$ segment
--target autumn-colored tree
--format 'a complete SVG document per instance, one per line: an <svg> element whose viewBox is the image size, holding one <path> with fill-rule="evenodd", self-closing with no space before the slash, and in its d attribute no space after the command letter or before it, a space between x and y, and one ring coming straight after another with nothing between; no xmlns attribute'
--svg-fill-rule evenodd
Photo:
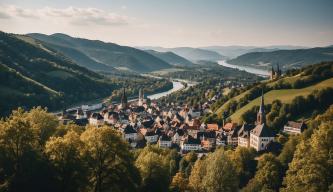
<svg viewBox="0 0 333 192"><path fill-rule="evenodd" d="M315 130L311 137L312 138L302 140L297 147L292 162L291 162L284 181L285 188L281 191L327 191L330 189L333 182L333 158L331 154L333 153L333 128L333 120L328 120L321 124L317 130Z"/></svg>
<svg viewBox="0 0 333 192"><path fill-rule="evenodd" d="M44 148L43 147L48 139L48 138L52 136L56 130L57 126L59 125L59 121L57 120L56 116L52 114L47 112L47 109L42 109L41 107L37 107L32 109L27 114L27 121L29 121L31 127L34 131L35 136L36 135L40 148Z"/></svg>
<svg viewBox="0 0 333 192"><path fill-rule="evenodd" d="M170 170L169 166L170 164L170 160L165 152L167 150L157 148L152 146L148 146L142 150L136 160L135 164L139 169L142 180L141 191L150 192L161 191L159 192L168 191L168 187L170 182Z"/></svg>
<svg viewBox="0 0 333 192"><path fill-rule="evenodd" d="M129 150L129 147L121 137L119 132L109 127L105 126L100 128L94 127L87 127L86 131L81 134L80 139L84 144L82 150L83 157L87 164L90 174L89 181L91 185L91 190L96 192L109 191L135 191L139 183L140 179L134 165L133 158Z"/></svg>
<svg viewBox="0 0 333 192"><path fill-rule="evenodd" d="M29 122L27 118L27 113L23 109L19 108L13 112L5 121L0 122L0 145L4 154L1 154L9 159L13 164L14 173L19 172L21 167L22 162L22 158L24 154L33 149L36 144L36 138Z"/></svg>
<svg viewBox="0 0 333 192"><path fill-rule="evenodd" d="M259 159L258 165L257 167L257 171L254 178L250 180L250 181L246 187L241 190L245 192L260 191L274 191L278 190L281 184L282 176L282 166L278 159L271 153L270 153L262 155Z"/></svg>
<svg viewBox="0 0 333 192"><path fill-rule="evenodd" d="M203 179L202 182L205 188L205 191L210 192L229 192L237 191L238 189L238 185L239 181L237 175L236 169L233 163L223 149L220 149L215 151L215 152L211 154L205 159L206 163L206 174Z"/></svg>
<svg viewBox="0 0 333 192"><path fill-rule="evenodd" d="M204 191L204 187L202 183L204 176L205 178L206 172L206 161L200 159L196 161L193 167L191 174L189 178L189 187L191 190L192 191L196 192L200 192Z"/></svg>
<svg viewBox="0 0 333 192"><path fill-rule="evenodd" d="M87 175L80 153L80 149L82 148L83 144L80 137L77 133L73 131L69 131L64 137L51 137L47 142L45 146L45 152L48 158L54 166L57 172L57 178L60 184L60 190L63 191L78 191L76 190L83 191L86 181Z"/></svg>
<svg viewBox="0 0 333 192"><path fill-rule="evenodd" d="M237 147L235 151L229 150L231 151L227 151L228 154L232 162L234 163L236 170L238 176L240 181L239 186L241 188L246 185L249 180L253 177L256 169L256 163L255 159L257 152L252 148Z"/></svg>
<svg viewBox="0 0 333 192"><path fill-rule="evenodd" d="M183 192L187 190L188 188L188 180L185 175L184 173L180 172L178 172L173 178L170 186L170 190L174 192Z"/></svg>

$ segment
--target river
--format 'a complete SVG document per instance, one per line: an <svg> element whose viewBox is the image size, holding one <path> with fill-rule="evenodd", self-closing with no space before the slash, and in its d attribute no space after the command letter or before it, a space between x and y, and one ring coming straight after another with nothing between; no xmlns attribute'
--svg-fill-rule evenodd
<svg viewBox="0 0 333 192"><path fill-rule="evenodd" d="M152 100L158 99L162 97L166 96L174 92L175 92L184 88L184 85L180 82L176 81L172 81L173 85L173 88L169 90L164 92L158 93L151 95L149 95L146 97Z"/></svg>
<svg viewBox="0 0 333 192"><path fill-rule="evenodd" d="M250 67L237 65L230 64L225 61L227 60L222 60L218 61L218 64L226 67L233 68L246 71L247 72L261 76L262 76L266 77L270 75L269 71L258 69Z"/></svg>
<svg viewBox="0 0 333 192"><path fill-rule="evenodd" d="M173 88L167 91L162 92L150 95L147 95L147 99L148 98L152 100L162 98L160 97L166 96L177 91L181 90L185 88L184 84L181 82L185 82L187 83L187 87L189 87L193 86L197 84L197 82L190 82L185 80L179 79L174 79L176 80L172 80L173 86ZM66 110L70 111L75 110L78 108L83 107L81 106L85 104L80 104L82 105L76 105ZM100 102L88 102L91 104L89 105L90 107L95 106L101 104L102 102L98 101ZM136 98L135 99L131 99L128 101L135 101L138 99ZM149 76L151 77L160 78L160 77L153 76ZM60 113L58 112L60 111L56 112L54 113Z"/></svg>

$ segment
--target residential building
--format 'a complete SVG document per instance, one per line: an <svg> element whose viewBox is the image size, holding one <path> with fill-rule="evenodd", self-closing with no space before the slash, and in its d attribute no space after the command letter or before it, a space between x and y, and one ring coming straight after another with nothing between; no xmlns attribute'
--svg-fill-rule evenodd
<svg viewBox="0 0 333 192"><path fill-rule="evenodd" d="M306 124L304 122L300 122L288 121L286 125L284 125L284 129L282 130L286 133L293 134L301 134L304 130L306 128Z"/></svg>

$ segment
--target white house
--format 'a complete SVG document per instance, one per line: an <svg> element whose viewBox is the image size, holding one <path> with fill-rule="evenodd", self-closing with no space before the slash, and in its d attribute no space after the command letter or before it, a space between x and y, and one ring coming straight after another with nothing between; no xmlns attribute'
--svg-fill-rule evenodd
<svg viewBox="0 0 333 192"><path fill-rule="evenodd" d="M180 147L182 151L197 151L201 150L201 142L199 138L196 139L190 136L189 135L187 139L185 139L182 143L181 141Z"/></svg>
<svg viewBox="0 0 333 192"><path fill-rule="evenodd" d="M239 131L238 132L238 146L245 147L250 147L250 132L254 127L254 125L248 124L243 124Z"/></svg>
<svg viewBox="0 0 333 192"><path fill-rule="evenodd" d="M92 125L96 126L100 126L104 125L104 119L102 115L98 113L94 113L90 116L89 120L89 124Z"/></svg>
<svg viewBox="0 0 333 192"><path fill-rule="evenodd" d="M171 137L168 136L168 135L162 134L164 135L160 136L158 143L159 147L164 148L170 148L172 145Z"/></svg>
<svg viewBox="0 0 333 192"><path fill-rule="evenodd" d="M144 136L148 144L149 143L156 143L158 140L158 134L156 134L156 133L152 131L147 131L149 132L146 132L145 136Z"/></svg>
<svg viewBox="0 0 333 192"><path fill-rule="evenodd" d="M173 135L172 140L173 143L180 145L180 143L185 133L183 129L177 129L175 134Z"/></svg>
<svg viewBox="0 0 333 192"><path fill-rule="evenodd" d="M125 140L130 141L136 141L138 136L138 134L136 130L130 125L128 125L124 128L123 132L123 136Z"/></svg>
<svg viewBox="0 0 333 192"><path fill-rule="evenodd" d="M300 122L288 121L286 125L284 126L284 130L282 130L286 133L293 134L301 134L305 128L307 126L302 122Z"/></svg>

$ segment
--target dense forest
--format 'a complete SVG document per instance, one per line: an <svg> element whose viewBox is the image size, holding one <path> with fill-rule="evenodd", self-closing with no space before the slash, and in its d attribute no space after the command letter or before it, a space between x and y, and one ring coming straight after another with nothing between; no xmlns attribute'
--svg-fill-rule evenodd
<svg viewBox="0 0 333 192"><path fill-rule="evenodd" d="M325 113L316 116L307 122L308 129L300 135L291 136L280 134L276 139L275 144L282 147L259 154L254 149L238 147L234 150L227 147L218 149L214 152L200 158L193 153L189 153L182 157L175 150L158 148L157 146L151 145L139 150L130 150L129 146L122 138L120 132L111 127L98 128L89 126L83 127L72 124L65 125L59 124L57 118L41 108L35 108L29 111L18 108L8 118L0 120L0 191L146 191L193 191L197 192L242 191L328 191L333 189L333 166L331 153L333 149L332 141L333 137L333 105Z"/></svg>

